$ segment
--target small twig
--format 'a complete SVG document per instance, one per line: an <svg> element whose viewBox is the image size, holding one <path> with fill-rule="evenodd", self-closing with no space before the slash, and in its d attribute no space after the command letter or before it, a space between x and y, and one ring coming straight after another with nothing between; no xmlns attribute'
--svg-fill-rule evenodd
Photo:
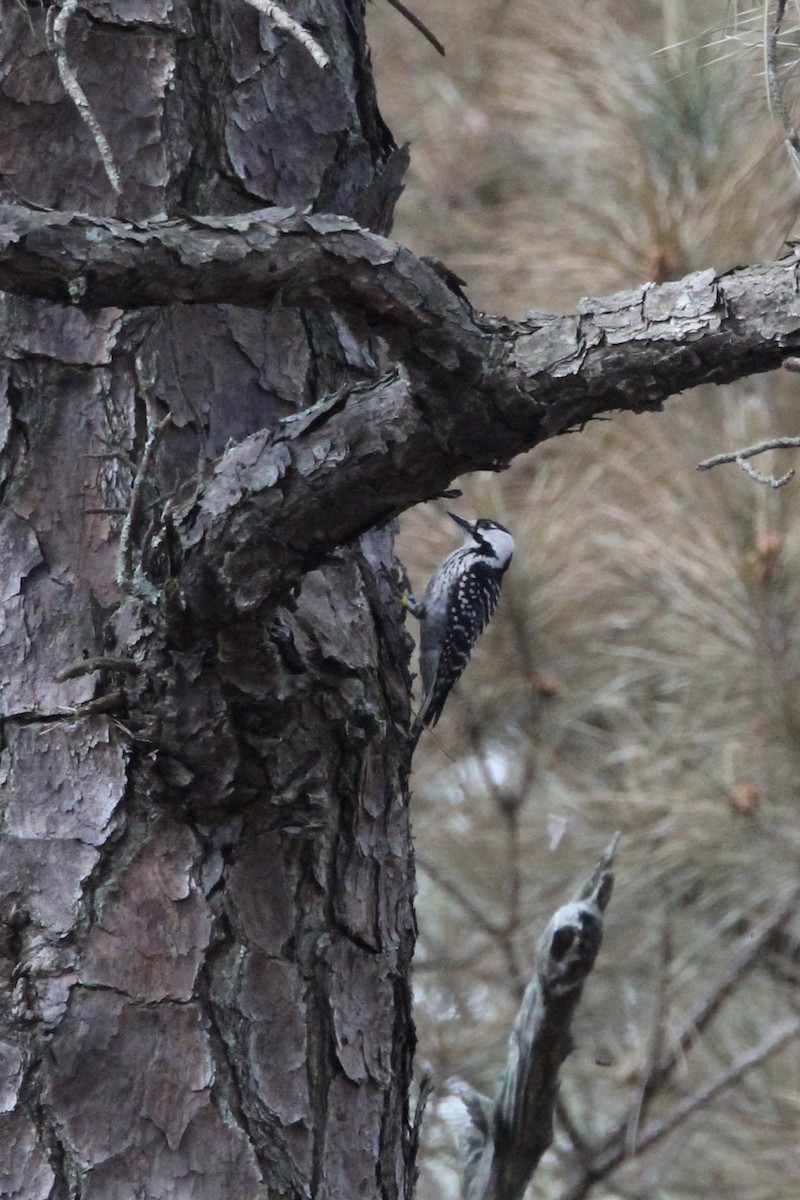
<svg viewBox="0 0 800 1200"><path fill-rule="evenodd" d="M152 602L157 602L159 592L143 576L139 569L134 568L132 561L132 534L134 525L140 510L142 491L156 450L164 433L172 421L172 414L168 412L161 422L155 424L148 417L148 431L147 438L133 485L129 509L121 530L116 573L117 583L122 590L130 594L143 595Z"/></svg>
<svg viewBox="0 0 800 1200"><path fill-rule="evenodd" d="M314 37L310 34L274 0L247 0L247 2L268 17L277 27L290 36L306 49L316 64L323 69L330 65L330 58Z"/></svg>
<svg viewBox="0 0 800 1200"><path fill-rule="evenodd" d="M782 1025L758 1045L746 1053L724 1073L679 1104L664 1118L650 1124L641 1134L636 1149L640 1153L673 1131L696 1111L709 1105L713 1100L750 1070L777 1052L788 1042L800 1036L800 1019L795 1019Z"/></svg>
<svg viewBox="0 0 800 1200"><path fill-rule="evenodd" d="M780 120L785 136L790 158L796 170L800 167L800 136L788 112L779 78L778 53L779 35L786 7L786 0L777 0L774 24L765 37L765 72L767 80L768 100L773 114ZM769 2L765 0L765 20L768 20Z"/></svg>
<svg viewBox="0 0 800 1200"><path fill-rule="evenodd" d="M60 79L65 90L75 105L81 118L87 126L93 138L109 181L115 193L120 195L121 189L120 176L109 144L99 125L86 97L68 60L66 48L66 32L71 19L78 7L78 0L65 0L60 6L53 5L48 9L46 21L46 35L48 46L55 58Z"/></svg>
<svg viewBox="0 0 800 1200"><path fill-rule="evenodd" d="M471 950L463 955L449 955L445 954L423 958L415 958L414 967L415 976L424 972L441 971L450 971L454 972L469 971L474 975L476 962L476 953Z"/></svg>
<svg viewBox="0 0 800 1200"><path fill-rule="evenodd" d="M663 917L658 985L645 1066L637 1093L629 1110L625 1137L627 1154L633 1154L638 1144L639 1125L645 1111L647 1081L652 1078L663 1058L665 1034L667 1026L670 1005L669 990L669 981L673 952L669 912L666 908Z"/></svg>
<svg viewBox="0 0 800 1200"><path fill-rule="evenodd" d="M644 1099L646 1104L671 1074L679 1062L683 1061L701 1033L706 1029L736 986L755 963L767 942L789 919L796 910L800 887L794 887L775 905L761 922L748 930L742 939L738 951L734 953L723 973L704 999L693 1009L671 1047L665 1051L659 1062L655 1063L645 1082ZM617 1136L625 1128L622 1122L615 1132Z"/></svg>
<svg viewBox="0 0 800 1200"><path fill-rule="evenodd" d="M789 919L796 911L800 890L800 886L795 886L779 899L762 921L748 929L742 938L738 951L734 953L722 975L708 995L692 1012L678 1036L674 1049L669 1051L659 1066L657 1073L663 1078L683 1059L699 1034L706 1028L735 987L755 963L768 941Z"/></svg>
<svg viewBox="0 0 800 1200"><path fill-rule="evenodd" d="M705 471L722 464L735 462L751 458L764 452L775 449L800 448L800 437L780 437L767 440L745 448L717 455L703 461L697 465L697 470Z"/></svg>
<svg viewBox="0 0 800 1200"><path fill-rule="evenodd" d="M787 484L795 476L795 469L791 468L783 476L777 477L769 475L765 475L758 471L746 461L737 458L736 462L745 473L756 482L772 487L773 489L777 489Z"/></svg>
<svg viewBox="0 0 800 1200"><path fill-rule="evenodd" d="M519 833L519 809L526 790L525 786L510 792L499 785L489 769L482 739L480 721L470 708L469 719L470 739L472 743L474 759L482 775L484 787L506 826L508 841L507 864L507 875L509 882L506 921L502 927L498 926L494 936L499 950L505 959L513 995L517 1003L521 1002L526 987L525 972L518 949L518 936L521 925L521 889L522 885L521 852Z"/></svg>
<svg viewBox="0 0 800 1200"><path fill-rule="evenodd" d="M441 56L445 56L445 49L443 45L423 22L399 0L388 0L388 3L416 28L437 51Z"/></svg>
<svg viewBox="0 0 800 1200"><path fill-rule="evenodd" d="M110 450L99 452L88 452L80 456L81 458L103 460L116 460L121 462L127 466L135 473L135 465L127 453L119 450Z"/></svg>
<svg viewBox="0 0 800 1200"><path fill-rule="evenodd" d="M406 1176L404 1192L404 1200L413 1200L419 1173L418 1157L420 1144L422 1123L428 1101L434 1089L433 1081L430 1074L426 1073L420 1078L413 1120L409 1132L409 1141Z"/></svg>
<svg viewBox="0 0 800 1200"><path fill-rule="evenodd" d="M134 660L126 657L100 656L92 656L78 661L63 669L55 676L55 680L59 683L101 670L107 670L137 674L141 668L140 664Z"/></svg>
<svg viewBox="0 0 800 1200"><path fill-rule="evenodd" d="M705 471L726 463L735 463L750 476L759 482L775 488L782 487L794 477L796 471L792 468L783 476L778 477L763 475L747 464L745 460L771 450L796 448L800 447L800 437L781 437L767 440L749 447L716 455L699 463L695 469Z"/></svg>
<svg viewBox="0 0 800 1200"><path fill-rule="evenodd" d="M127 705L127 699L125 693L121 691L117 691L96 698L83 704L76 706L72 711L72 717L81 717L123 710Z"/></svg>
<svg viewBox="0 0 800 1200"><path fill-rule="evenodd" d="M483 761L484 772L490 777L498 811L505 820L508 840L508 911L504 940L504 945L511 982L517 1000L521 1001L525 988L522 968L517 948L518 934L522 924L522 907L521 903L522 881L520 833L519 828L519 804L511 802L503 802L503 797L498 795L499 789Z"/></svg>
<svg viewBox="0 0 800 1200"><path fill-rule="evenodd" d="M437 865L417 850L415 857L417 865L421 867L435 884L457 902L480 929L493 939L503 936L504 929L489 919L481 907L472 900L468 894L464 891L452 880L441 872Z"/></svg>
<svg viewBox="0 0 800 1200"><path fill-rule="evenodd" d="M563 1095L559 1092L556 1098L554 1109L556 1118L566 1134L579 1160L585 1167L591 1163L591 1156L592 1146L583 1135L576 1124L571 1111Z"/></svg>

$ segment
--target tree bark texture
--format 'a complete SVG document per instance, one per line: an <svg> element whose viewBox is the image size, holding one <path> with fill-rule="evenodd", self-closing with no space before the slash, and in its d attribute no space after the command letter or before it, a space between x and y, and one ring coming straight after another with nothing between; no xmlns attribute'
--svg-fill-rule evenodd
<svg viewBox="0 0 800 1200"><path fill-rule="evenodd" d="M706 383L723 383L777 367L800 349L800 258L793 254L778 262L718 274L709 269L663 285L648 284L604 298L585 298L569 316L532 312L518 323L477 313L442 270L344 216L274 208L234 216L128 223L65 212L35 212L19 206L0 206L0 284L26 295L60 301L84 308L162 305L169 297L202 307L211 300L282 312L286 302L335 311L337 330L362 378L326 398L300 422L291 415L283 428L268 427L217 465L214 484L191 490L192 501L181 515L183 547L196 546L226 503L233 520L258 492L255 532L274 575L269 587L285 586L335 546L438 493L457 475L476 469L501 469L519 452L613 410L657 410L671 394ZM380 333L399 367L383 374L360 350L368 330ZM274 541L266 545L260 532L267 523Z"/></svg>
<svg viewBox="0 0 800 1200"><path fill-rule="evenodd" d="M364 37L362 0L300 0L290 8L332 59L323 71L303 47L239 0L93 0L74 13L65 52L112 150L123 184L118 197L46 45L44 10L0 0L0 287L0 567L0 984L7 999L0 1018L0 1174L9 1197L95 1200L410 1196L414 1147L406 1110L413 1044L408 971L414 942L413 875L407 808L408 644L400 624L391 519L468 469L504 467L516 453L613 409L654 409L676 390L774 368L800 347L797 259L585 300L571 316L532 313L518 323L476 314L447 273L387 240L406 159L379 118ZM116 556L133 495L138 497L129 532L138 575L120 590ZM149 470L138 472L152 429L162 430Z"/></svg>
<svg viewBox="0 0 800 1200"><path fill-rule="evenodd" d="M279 423L344 385L374 374L381 347L330 307L241 309L222 304L67 307L41 296L5 295L0 318L4 351L0 398L0 611L2 1026L0 1033L0 1173L4 1194L21 1200L149 1198L394 1197L410 1194L413 1166L406 1107L413 1045L409 982L414 926L407 798L408 646L395 613L397 586L391 527L383 527L294 573L279 596L264 594L248 559L260 541L226 541L232 581L247 603L229 603L200 567L196 603L156 606L118 589L115 572L120 530L150 421L172 414L142 492L133 545L150 548L152 577L169 581L172 548L157 549L151 526L170 495L193 495L225 448ZM88 130L65 95L44 36L44 11L3 0L0 46L2 198L144 223L175 212L230 213L274 206L335 211L382 235L388 227L404 164L376 110L360 0L310 0L292 7L331 55L332 67L321 72L303 48L238 0L139 0L86 3L68 25L67 53L122 172L122 196L114 196ZM97 655L107 664L82 674L64 669ZM312 527L327 505L322 498L304 511Z"/></svg>

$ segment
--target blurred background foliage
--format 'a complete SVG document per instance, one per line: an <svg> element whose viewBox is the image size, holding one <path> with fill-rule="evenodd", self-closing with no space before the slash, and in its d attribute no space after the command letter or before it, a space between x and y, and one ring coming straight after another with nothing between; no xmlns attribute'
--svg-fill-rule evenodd
<svg viewBox="0 0 800 1200"><path fill-rule="evenodd" d="M458 512L501 519L514 533L518 547L498 612L435 731L424 735L415 759L413 817L418 858L420 935L416 973L419 1072L430 1071L436 1088L426 1116L420 1200L444 1200L458 1194L458 1141L467 1119L458 1093L463 1082L492 1094L521 992L532 971L536 938L554 909L587 877L614 829L623 831L604 948L581 1005L574 1051L563 1072L563 1120L530 1194L546 1198L715 1197L780 1200L800 1195L800 1045L795 1037L765 1050L798 1013L800 827L800 478L778 491L758 485L732 464L698 475L700 459L774 436L798 434L800 377L783 372L673 398L663 414L623 415L542 446L503 474L468 477ZM371 5L370 34L382 108L398 142L411 142L411 165L394 235L420 254L434 254L467 280L475 307L517 318L530 308L568 312L580 297L776 257L796 227L800 187L767 106L763 73L764 6L693 0L417 0L417 13L447 46L444 60L385 2ZM398 549L419 595L437 562L460 540L442 505L428 503L405 517ZM788 18L781 51L786 79L797 70L798 36ZM758 469L780 474L791 464L788 452L758 458ZM604 1137L619 1165L596 1172Z"/></svg>

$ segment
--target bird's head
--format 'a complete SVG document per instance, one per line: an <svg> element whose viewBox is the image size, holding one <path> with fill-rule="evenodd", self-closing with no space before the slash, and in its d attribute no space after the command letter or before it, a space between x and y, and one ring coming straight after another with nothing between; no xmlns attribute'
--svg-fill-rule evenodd
<svg viewBox="0 0 800 1200"><path fill-rule="evenodd" d="M481 518L473 522L468 521L451 512L447 514L464 530L464 546L472 548L496 562L497 567L506 567L510 561L514 551L513 537L505 527L498 523L489 519Z"/></svg>

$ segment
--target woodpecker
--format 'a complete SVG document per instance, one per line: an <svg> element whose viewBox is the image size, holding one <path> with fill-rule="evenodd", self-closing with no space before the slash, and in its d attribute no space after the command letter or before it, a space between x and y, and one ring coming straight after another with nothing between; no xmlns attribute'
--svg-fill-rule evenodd
<svg viewBox="0 0 800 1200"><path fill-rule="evenodd" d="M421 621L420 658L423 692L415 729L434 726L441 715L448 694L466 667L477 639L488 623L499 599L502 578L510 563L514 549L513 537L505 527L491 520L481 518L472 523L450 512L450 517L466 532L463 545L444 559L429 582L423 601L419 603L411 596L404 597L404 605Z"/></svg>

